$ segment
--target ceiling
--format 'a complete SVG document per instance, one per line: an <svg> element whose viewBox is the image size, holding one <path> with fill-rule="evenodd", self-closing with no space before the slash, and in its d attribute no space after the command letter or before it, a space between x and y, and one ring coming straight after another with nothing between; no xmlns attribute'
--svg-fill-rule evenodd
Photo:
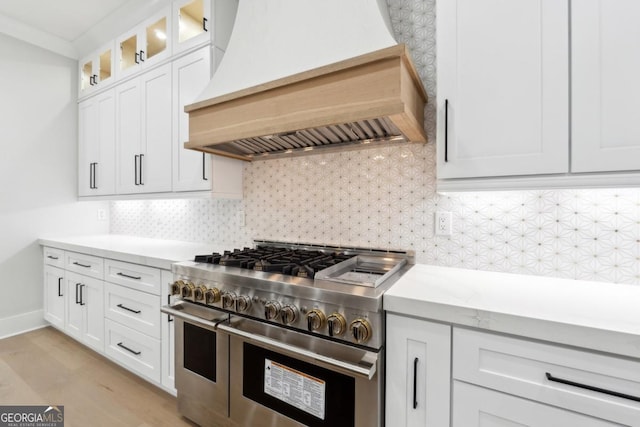
<svg viewBox="0 0 640 427"><path fill-rule="evenodd" d="M72 42L80 37L95 25L129 0L1 0L0 5L0 14L26 25L60 38L68 42Z"/></svg>

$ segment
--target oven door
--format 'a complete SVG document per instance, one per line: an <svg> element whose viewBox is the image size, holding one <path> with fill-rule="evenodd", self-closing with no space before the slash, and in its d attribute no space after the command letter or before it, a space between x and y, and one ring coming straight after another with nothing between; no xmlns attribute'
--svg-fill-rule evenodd
<svg viewBox="0 0 640 427"><path fill-rule="evenodd" d="M220 334L215 331L217 323L228 319L228 314L212 309L198 306L194 304L180 302L171 306L162 307L162 311L175 317L175 385L177 390L178 410L182 415L204 427L226 426L228 422L228 360L229 342L227 334Z"/></svg>
<svg viewBox="0 0 640 427"><path fill-rule="evenodd" d="M382 424L382 386L381 382L382 352L377 353L296 332L280 327L244 318L232 316L230 321L218 324L218 332L228 333L230 340L230 414L233 425L258 427L263 426L289 427L302 425L316 427L332 426L375 427Z"/></svg>

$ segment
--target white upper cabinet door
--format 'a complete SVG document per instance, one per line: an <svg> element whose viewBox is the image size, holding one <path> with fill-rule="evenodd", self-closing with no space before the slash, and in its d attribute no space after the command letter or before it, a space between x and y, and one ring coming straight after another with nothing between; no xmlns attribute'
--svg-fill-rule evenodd
<svg viewBox="0 0 640 427"><path fill-rule="evenodd" d="M137 78L116 86L117 119L116 124L118 155L117 191L119 194L136 193L141 191L139 182L140 174L139 175L141 128L141 99L139 78Z"/></svg>
<svg viewBox="0 0 640 427"><path fill-rule="evenodd" d="M184 143L189 139L189 127L188 114L184 112L184 107L192 102L202 91L210 79L211 61L210 48L206 46L173 62L173 86L174 108L173 147L173 191L185 191L210 190L212 181L211 176L211 160L210 155L192 150L184 149Z"/></svg>
<svg viewBox="0 0 640 427"><path fill-rule="evenodd" d="M171 64L167 64L141 75L142 108L142 144L141 157L139 161L139 187L141 191L146 193L171 191L172 187L172 81Z"/></svg>
<svg viewBox="0 0 640 427"><path fill-rule="evenodd" d="M79 104L79 192L79 196L93 196L115 194L115 91L111 89L84 101Z"/></svg>
<svg viewBox="0 0 640 427"><path fill-rule="evenodd" d="M211 41L211 30L213 26L211 20L211 0L181 0L173 2L173 46L174 52L184 51L200 44Z"/></svg>
<svg viewBox="0 0 640 427"><path fill-rule="evenodd" d="M572 72L572 172L580 172L640 170L640 24L640 3L636 0L582 0L572 2Z"/></svg>
<svg viewBox="0 0 640 427"><path fill-rule="evenodd" d="M438 96L438 124L437 147L438 178L506 176L569 172L569 139L568 0L441 0L437 2Z"/></svg>
<svg viewBox="0 0 640 427"><path fill-rule="evenodd" d="M114 43L111 41L86 58L79 61L80 68L79 79L79 97L89 94L98 88L102 87L111 82L114 75Z"/></svg>

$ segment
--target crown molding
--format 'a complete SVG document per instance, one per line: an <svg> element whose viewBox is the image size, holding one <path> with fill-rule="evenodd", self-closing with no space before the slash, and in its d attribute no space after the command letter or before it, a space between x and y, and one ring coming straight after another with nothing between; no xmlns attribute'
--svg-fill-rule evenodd
<svg viewBox="0 0 640 427"><path fill-rule="evenodd" d="M0 14L0 32L17 39L72 59L78 60L78 53L74 46L69 42L59 37L22 23L4 15Z"/></svg>

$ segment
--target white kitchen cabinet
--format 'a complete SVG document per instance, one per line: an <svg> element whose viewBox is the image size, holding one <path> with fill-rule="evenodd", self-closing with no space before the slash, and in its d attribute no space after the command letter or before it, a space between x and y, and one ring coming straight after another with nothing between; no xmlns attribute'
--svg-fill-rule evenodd
<svg viewBox="0 0 640 427"><path fill-rule="evenodd" d="M79 172L78 191L80 196L91 196L115 194L115 91L111 89L79 103L79 139L78 164Z"/></svg>
<svg viewBox="0 0 640 427"><path fill-rule="evenodd" d="M104 351L104 307L103 284L102 280L67 271L65 275L66 306L65 323L65 332L79 341L101 353Z"/></svg>
<svg viewBox="0 0 640 427"><path fill-rule="evenodd" d="M171 17L170 8L166 7L137 26L126 32L116 39L117 55L117 64L116 71L118 79L126 77L169 58L171 54Z"/></svg>
<svg viewBox="0 0 640 427"><path fill-rule="evenodd" d="M65 311L66 302L65 295L65 273L63 269L49 265L44 265L44 284L45 288L44 301L44 318L54 326L62 330L64 329Z"/></svg>
<svg viewBox="0 0 640 427"><path fill-rule="evenodd" d="M213 26L211 19L212 11L211 0L179 0L173 2L173 46L174 52L184 51L203 43L211 42L211 30Z"/></svg>
<svg viewBox="0 0 640 427"><path fill-rule="evenodd" d="M386 405L386 426L436 427L449 425L450 399L451 326L387 313L387 340Z"/></svg>
<svg viewBox="0 0 640 427"><path fill-rule="evenodd" d="M508 426L535 427L604 427L622 426L617 424L550 406L545 405L458 381L453 381L453 400L452 427L504 427Z"/></svg>
<svg viewBox="0 0 640 427"><path fill-rule="evenodd" d="M172 117L171 64L165 64L116 87L116 105L117 117L116 121L118 156L117 190L119 194L166 192L171 191L171 123Z"/></svg>
<svg viewBox="0 0 640 427"><path fill-rule="evenodd" d="M572 172L621 171L640 170L640 78L640 56L637 49L640 44L640 31L637 23L640 19L640 2L633 0L581 0L572 3L571 9L572 145Z"/></svg>
<svg viewBox="0 0 640 427"><path fill-rule="evenodd" d="M211 54L210 47L206 46L173 62L173 124L173 191L202 191L211 190L212 181L211 172L211 155L185 149L183 144L189 139L188 114L184 112L184 107L192 102L202 91L210 80L211 74Z"/></svg>
<svg viewBox="0 0 640 427"><path fill-rule="evenodd" d="M148 336L140 332L112 320L106 318L105 323L105 351L106 355L115 360L126 368L158 384L160 383L160 340Z"/></svg>
<svg viewBox="0 0 640 427"><path fill-rule="evenodd" d="M115 56L114 49L114 42L112 41L96 50L93 54L79 61L80 70L79 75L79 97L85 96L98 89L104 87L114 81L114 70L115 72L114 61Z"/></svg>
<svg viewBox="0 0 640 427"><path fill-rule="evenodd" d="M175 325L173 316L162 313L161 316L161 372L161 382L164 387L175 395L177 392L175 389ZM161 303L169 305L173 303L176 297L171 295L170 287L173 280L173 276L171 272L162 270L162 281L164 285L164 291Z"/></svg>
<svg viewBox="0 0 640 427"><path fill-rule="evenodd" d="M547 0L443 0L437 2L438 95L437 174L439 179L560 173L568 172L569 162L569 18L567 1Z"/></svg>

